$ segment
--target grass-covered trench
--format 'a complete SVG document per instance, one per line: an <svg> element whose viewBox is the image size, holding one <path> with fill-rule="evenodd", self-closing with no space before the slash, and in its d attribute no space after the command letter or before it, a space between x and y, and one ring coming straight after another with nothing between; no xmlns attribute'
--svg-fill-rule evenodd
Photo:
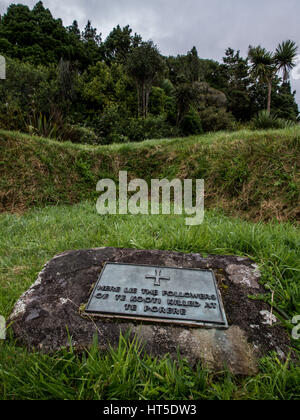
<svg viewBox="0 0 300 420"><path fill-rule="evenodd" d="M175 215L141 216L97 215L94 201L86 201L75 205L59 205L30 210L20 215L5 213L0 216L0 314L7 317L19 296L32 284L43 265L56 254L66 250L108 246L174 250L178 251L249 256L258 263L262 272L262 281L275 292L275 305L288 330L292 329L291 318L300 312L300 242L299 227L290 223L255 223L232 218L213 210L207 211L202 225L194 227L185 226L184 217ZM211 373L199 366L193 370L184 360L172 361L166 356L162 359L153 359L142 353L138 341L130 344L126 337L121 337L119 348L100 355L96 345L83 356L67 350L50 356L28 351L15 345L13 338L8 334L7 340L0 342L0 399L212 399L300 399L300 368L288 361L283 364L273 354L261 360L260 373L254 378L235 378L227 372ZM299 351L299 341L293 341L293 347ZM267 297L271 303L271 290Z"/></svg>
<svg viewBox="0 0 300 420"><path fill-rule="evenodd" d="M154 140L137 143L120 144L107 146L90 146L64 143L19 133L0 130L0 211L21 212L36 206L64 204L73 204L85 200L93 200L96 196L96 184L100 179L109 178L118 181L119 171L128 171L128 179L141 178L149 183L151 179L205 179L205 208L220 208L229 215L255 221L275 219L281 221L300 221L300 126L284 130L219 132L185 138Z"/></svg>

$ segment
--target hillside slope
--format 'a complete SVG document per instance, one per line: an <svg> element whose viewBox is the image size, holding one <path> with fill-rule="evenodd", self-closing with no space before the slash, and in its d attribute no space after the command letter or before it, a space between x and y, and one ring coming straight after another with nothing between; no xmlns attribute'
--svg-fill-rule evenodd
<svg viewBox="0 0 300 420"><path fill-rule="evenodd" d="M129 178L141 178L146 180L167 178L171 179L176 178L205 179L206 207L222 208L227 214L235 215L254 220L266 220L274 218L281 220L300 220L300 127L292 129L260 132L242 131L231 133L217 133L181 139L146 141L142 143L94 147L61 142L0 130L0 211L19 212L34 206L54 205L59 203L70 204L97 197L96 184L101 178L111 178L117 181L120 170L127 170Z"/></svg>

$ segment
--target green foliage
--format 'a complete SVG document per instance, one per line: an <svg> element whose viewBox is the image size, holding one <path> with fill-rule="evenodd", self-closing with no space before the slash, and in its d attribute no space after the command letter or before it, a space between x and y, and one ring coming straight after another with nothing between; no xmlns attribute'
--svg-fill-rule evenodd
<svg viewBox="0 0 300 420"><path fill-rule="evenodd" d="M128 74L132 77L135 82L137 87L138 107L138 116L146 117L148 113L149 96L150 94L153 82L156 76L164 70L164 62L162 57L159 52L157 46L151 41L147 42L141 42L137 47L133 48L128 56L126 66Z"/></svg>
<svg viewBox="0 0 300 420"><path fill-rule="evenodd" d="M226 110L227 99L223 92L210 87L207 83L201 82L195 82L192 84L186 83L179 86L176 91L175 96L176 94L178 112L177 117L177 123L184 134L192 134L204 132L209 131L225 130L233 128L234 118L230 112L229 114Z"/></svg>
<svg viewBox="0 0 300 420"><path fill-rule="evenodd" d="M253 119L253 124L254 128L259 129L271 129L276 128L277 124L278 124L277 119L274 115L265 110L259 112L257 116Z"/></svg>
<svg viewBox="0 0 300 420"><path fill-rule="evenodd" d="M292 121L297 122L299 113L298 110L298 106L295 100L296 91L292 92L290 82L285 82L275 90L272 94L272 112L279 118Z"/></svg>
<svg viewBox="0 0 300 420"><path fill-rule="evenodd" d="M251 75L261 83L266 83L268 87L267 110L270 114L271 108L271 104L272 88L273 82L277 74L282 71L283 73L283 82L286 82L289 76L289 71L296 66L296 62L297 50L298 48L295 42L289 40L281 43L277 48L274 54L261 47L262 46L254 47L250 46L248 54L251 64Z"/></svg>
<svg viewBox="0 0 300 420"><path fill-rule="evenodd" d="M188 113L186 113L181 121L180 125L180 129L184 136L185 135L191 135L204 133L203 132L201 120L199 114L195 108L191 107Z"/></svg>
<svg viewBox="0 0 300 420"><path fill-rule="evenodd" d="M21 62L17 60L8 59L6 61L6 80L0 84L0 119L2 128L25 130L26 123L25 122L35 106L43 109L42 105L44 92L42 87L50 76L50 70L43 67L36 67L28 63Z"/></svg>
<svg viewBox="0 0 300 420"><path fill-rule="evenodd" d="M42 64L46 66L51 63L57 65L60 59L69 60L78 63L81 68L85 68L89 65L94 63L101 58L101 51L99 43L100 37L89 21L82 35L78 34L79 29L75 22L69 29L64 27L61 19L54 19L49 9L45 9L41 0L30 11L29 7L20 4L14 5L10 5L0 21L0 52L8 56L26 61L36 65Z"/></svg>
<svg viewBox="0 0 300 420"><path fill-rule="evenodd" d="M205 131L233 130L234 128L234 118L231 113L227 112L224 108L208 107L200 112L200 117L203 129Z"/></svg>
<svg viewBox="0 0 300 420"><path fill-rule="evenodd" d="M149 106L149 110L151 114L156 115L161 115L165 114L166 108L167 99L168 99L164 89L163 89L159 87L152 87L150 95Z"/></svg>
<svg viewBox="0 0 300 420"><path fill-rule="evenodd" d="M46 115L42 115L41 113L38 115L34 114L30 119L30 125L28 126L28 130L30 134L34 134L40 136L52 138L58 139L58 129L57 124L53 121L54 117L47 119Z"/></svg>
<svg viewBox="0 0 300 420"><path fill-rule="evenodd" d="M127 60L127 70L129 74L133 77L135 81L142 84L152 82L157 73L163 69L163 61L161 56L156 45L155 46L151 40L147 42L143 42L138 46L133 49L130 53Z"/></svg>
<svg viewBox="0 0 300 420"><path fill-rule="evenodd" d="M199 111L207 108L212 106L218 108L224 108L226 111L227 104L227 100L226 95L222 92L209 86L209 84L205 82L195 82L192 86L195 93L195 103Z"/></svg>
<svg viewBox="0 0 300 420"><path fill-rule="evenodd" d="M299 128L286 130L255 133L248 131L228 134L220 133L187 139L153 141L137 144L94 147L65 143L13 133L1 133L1 153L0 178L1 204L6 206L10 201L14 210L35 207L21 214L0 214L0 270L1 274L0 313L8 317L16 300L33 282L44 263L55 255L69 249L92 248L100 245L147 249L168 249L206 254L231 254L251 257L259 266L262 273L262 282L274 291L274 311L290 319L299 312L299 249L299 228L293 223L254 223L224 216L223 212L209 210L208 196L204 224L186 229L183 216L130 216L108 215L99 217L95 210L95 183L101 178L118 176L119 167L128 170L133 177L138 176L145 178L201 177L205 174L208 195L216 194L215 205L224 204L228 191L228 205L232 212L240 199L247 215L251 213L251 205L255 210L254 219L258 219L258 213L267 212L269 203L278 208L282 220L285 210L280 211L280 199L284 207L298 214L296 193L299 189L299 174L296 170L299 159ZM234 377L227 372L214 374L199 366L192 368L183 359L171 360L167 355L158 361L141 352L139 343L122 336L116 348L99 352L96 339L93 348L80 355L69 349L49 356L19 348L10 337L0 344L0 398L7 399L122 399L126 398L167 399L294 399L299 398L299 368L291 363L281 363L275 355L262 359L258 376L247 378ZM92 201L70 206L73 202L88 198ZM294 199L288 202L286 193L293 194ZM45 204L57 204L41 209L36 208ZM271 291L265 298L271 305ZM250 196L243 195L250 189Z"/></svg>
<svg viewBox="0 0 300 420"><path fill-rule="evenodd" d="M80 92L83 98L90 106L94 106L97 110L102 111L110 105L114 91L114 87L112 74L109 67L105 63L99 62L94 66L89 68L89 71L84 73L82 80L80 88Z"/></svg>
<svg viewBox="0 0 300 420"><path fill-rule="evenodd" d="M174 94L174 86L170 80L168 79L164 79L161 83L160 87L165 91L166 95L170 97L171 96Z"/></svg>
<svg viewBox="0 0 300 420"><path fill-rule="evenodd" d="M97 122L95 130L101 140L102 144L130 142L139 142L148 139L153 139L171 137L178 135L178 131L170 124L164 116L160 115L155 116L149 114L146 118L142 117L138 118L132 118L128 113L122 116L118 106L112 106L102 113Z"/></svg>
<svg viewBox="0 0 300 420"><path fill-rule="evenodd" d="M80 143L93 145L101 143L101 139L97 136L93 130L89 128L76 125L71 125L69 131L70 129L70 133L69 138L65 138L65 140L69 140L73 142L74 143Z"/></svg>
<svg viewBox="0 0 300 420"><path fill-rule="evenodd" d="M178 113L177 114L177 125L181 125L180 124L184 116L191 106L195 105L197 97L197 94L195 90L191 84L187 83L182 83L184 84L181 84L176 88L175 95L176 100L177 104Z"/></svg>
<svg viewBox="0 0 300 420"><path fill-rule="evenodd" d="M133 336L128 330L124 334L120 333L119 343L114 347L106 345L106 351L99 351L97 334L95 335L91 348L79 355L72 349L70 336L70 348L55 353L51 356L34 352L30 353L24 349L19 348L13 343L0 344L0 400L25 400L29 399L48 400L143 400L158 400L162 401L179 400L191 401L199 400L299 400L299 367L289 360L285 363L280 362L275 354L264 358L260 364L260 373L254 378L236 378L226 370L215 374L198 364L193 368L179 355L174 361L168 354L159 359L151 357L143 352L143 344L139 335Z"/></svg>
<svg viewBox="0 0 300 420"><path fill-rule="evenodd" d="M299 312L300 283L299 230L296 224L299 218L299 127L295 125L300 114L288 78L289 71L293 68L297 45L292 41L281 42L273 55L261 47L250 48L248 58L242 58L239 51L227 49L222 63L200 59L195 47L182 56L164 58L151 41L145 42L127 26L114 28L104 42L89 20L81 33L76 20L68 28L39 2L32 9L23 5L11 5L0 21L0 54L6 55L7 79L0 82L0 127L11 130L28 131L32 136L10 131L0 133L0 210L5 213L0 216L0 269L1 275L0 314L8 315L17 299L30 285L45 262L66 249L91 248L99 245L157 249L173 249L184 252L235 254L252 257L262 270L262 282L274 292L274 303L269 292L264 298L285 321L288 330L293 328L288 321ZM199 365L193 370L184 359L172 360L166 355L160 361L144 354L137 338L130 340L128 335L120 337L119 345L100 354L96 338L93 347L82 355L75 354L71 348L50 356L17 348L12 339L0 343L0 398L7 399L139 399L299 399L299 367L289 362L282 364L275 355L262 359L259 374L253 378L235 378L227 372L214 375ZM102 178L117 178L120 168L129 171L132 177L153 178L206 178L206 216L203 225L187 229L182 216L97 216L94 207L96 181ZM268 131L223 132L184 139L170 139L175 136L230 129L249 120L252 128ZM223 213L254 220L269 221L273 223L254 223L224 216ZM265 111L267 94L272 113ZM281 221L291 220L296 223L275 223L274 218ZM222 206L222 213L208 209ZM293 346L299 350L299 342L292 342ZM137 144L146 139L161 139ZM71 206L83 200L94 200ZM119 145L104 146L111 143L124 143ZM8 214L11 210L23 215Z"/></svg>
<svg viewBox="0 0 300 420"><path fill-rule="evenodd" d="M112 132L120 143L138 141L145 136L152 137L157 135L161 139L124 145L96 146L86 146L70 144L4 131L0 132L0 210L23 210L33 205L40 206L51 203L74 203L83 199L91 199L96 195L94 186L81 188L84 184L73 162L82 159L92 163L90 167L95 179L118 178L119 168L129 171L132 177L147 179L179 178L206 179L206 207L221 206L230 214L238 214L250 219L267 220L274 218L281 220L298 220L299 173L299 126L279 131L248 131L212 133L184 139L165 139L167 129L174 135L173 128L160 117L150 117L145 119L128 119L125 128L116 125ZM97 142L104 144L112 141L96 130ZM132 137L125 137L125 129ZM35 184L31 183L34 171ZM16 172L23 175L16 178ZM23 187L30 184L32 188Z"/></svg>
<svg viewBox="0 0 300 420"><path fill-rule="evenodd" d="M136 98L135 93L135 89L131 81L124 71L124 66L114 63L110 66L102 62L97 62L95 66L91 66L79 79L77 88L79 97L78 102L80 102L81 112L82 113L86 112L92 114L106 113L111 108L120 109L122 114L124 113L124 109L130 111L135 108L135 104Z"/></svg>
<svg viewBox="0 0 300 420"><path fill-rule="evenodd" d="M224 63L219 70L220 73L223 80L220 86L226 95L228 102L228 109L238 121L247 121L252 112L252 104L249 92L251 81L249 74L250 68L249 70L248 60L241 57L239 51L235 52L232 48L228 48L225 53L223 60Z"/></svg>
<svg viewBox="0 0 300 420"><path fill-rule="evenodd" d="M277 72L282 71L283 75L283 81L286 82L289 77L289 72L297 65L295 60L297 53L298 47L294 41L288 40L278 45L275 52L274 57L274 61L277 68Z"/></svg>
<svg viewBox="0 0 300 420"><path fill-rule="evenodd" d="M300 116L294 94L287 79L289 71L293 68L296 45L292 40L280 44L273 55L261 47L249 48L249 58L242 58L239 51L227 48L222 65L212 60L200 59L195 46L185 54L174 57L163 57L152 41L146 42L128 26L121 28L118 24L104 40L89 20L82 32L76 20L67 27L39 2L32 9L23 5L10 5L0 21L0 54L4 54L7 59L7 79L0 84L0 127L7 129L28 130L32 116L42 114L49 123L53 114L60 114L65 124L56 124L65 127L67 135L61 133L57 138L68 138L77 142L80 137L71 126L83 127L91 132L82 136L88 143L108 143L159 137L163 135L172 136L182 134L231 129L236 120L240 123L248 123L260 111L266 108L266 99L268 95L268 105L279 118L296 122ZM155 116L153 130L145 123L145 129L138 117ZM34 124L36 132L41 134L50 132L45 126ZM283 73L283 81L278 77Z"/></svg>
<svg viewBox="0 0 300 420"><path fill-rule="evenodd" d="M267 111L265 110L258 113L258 115L253 119L252 123L254 128L257 129L272 129L289 128L296 124L293 121L287 120L282 119L273 114L271 114Z"/></svg>
<svg viewBox="0 0 300 420"><path fill-rule="evenodd" d="M267 82L274 77L276 71L276 67L273 58L273 54L260 46L255 47L249 46L248 56L251 62L251 71L254 77L261 82Z"/></svg>
<svg viewBox="0 0 300 420"><path fill-rule="evenodd" d="M26 115L19 107L17 103L12 99L11 101L9 98L9 102L3 103L0 104L0 127L3 129L15 130L19 130L25 132L26 130Z"/></svg>
<svg viewBox="0 0 300 420"><path fill-rule="evenodd" d="M29 123L27 126L27 131L31 134L36 135L42 137L53 138L57 140L68 141L75 143L91 144L91 145L100 143L102 141L97 136L92 129L76 125L72 125L64 122L60 114L52 113L48 118L45 114L39 113L33 113L29 119Z"/></svg>
<svg viewBox="0 0 300 420"><path fill-rule="evenodd" d="M129 140L134 142L141 141L147 139L160 139L169 137L173 137L178 134L178 131L167 122L164 117L160 116L149 116L145 118L130 119L128 129L127 131Z"/></svg>
<svg viewBox="0 0 300 420"><path fill-rule="evenodd" d="M36 119L41 114L45 115L48 120L52 119L52 114L59 114L63 117L69 113L73 100L76 104L76 96L75 87L77 80L70 66L70 63L61 61L57 67L53 66L47 67L40 66L36 67L31 64L17 60L7 59L7 63L6 80L0 86L0 107L1 111L0 118L2 128L19 129L26 132L28 125L32 125L37 129L39 124L29 122L33 119Z"/></svg>
<svg viewBox="0 0 300 420"><path fill-rule="evenodd" d="M192 82L196 82L200 80L200 77L201 65L196 47L194 46L187 54L186 59L187 63L188 75L188 79Z"/></svg>
<svg viewBox="0 0 300 420"><path fill-rule="evenodd" d="M132 30L128 25L122 28L118 24L110 33L106 39L103 46L105 55L105 60L107 63L118 62L116 63L126 64L127 59L128 55L132 49L136 47L140 44L142 40L140 36L136 34L132 35Z"/></svg>
<svg viewBox="0 0 300 420"><path fill-rule="evenodd" d="M99 115L98 119L95 123L95 130L101 140L101 143L106 144L128 141L128 137L123 134L127 132L128 116L121 115L120 111L117 105L112 105L106 109L103 113Z"/></svg>
<svg viewBox="0 0 300 420"><path fill-rule="evenodd" d="M289 223L252 223L226 217L215 211L207 211L204 222L201 226L186 228L183 216L122 216L114 215L98 216L94 208L94 202L83 202L75 206L53 206L42 209L33 209L21 215L7 214L0 215L1 265L0 313L7 317L18 298L33 282L44 263L55 255L68 249L91 248L101 246L116 246L149 249L173 249L183 252L192 252L214 254L231 254L252 257L259 266L262 273L263 283L268 283L274 292L275 306L287 312L289 318L298 313L298 308L290 304L299 294L299 229ZM144 352L139 336L134 337L124 332L116 346L112 349L107 342L106 351L99 351L96 337L91 349L81 354L76 353L71 347L51 355L28 351L16 346L9 334L6 342L0 342L0 399L155 399L272 399L276 400L299 399L299 366L289 361L282 363L275 354L261 360L259 373L253 377L235 377L226 371L213 373L199 365L193 368L184 360L180 358L173 360L167 355L160 359L152 358ZM82 158L77 160L77 164L88 178L91 170L90 164ZM271 303L271 292L267 300Z"/></svg>
<svg viewBox="0 0 300 420"><path fill-rule="evenodd" d="M206 61L202 60L198 57L198 53L196 47L194 47L184 55L179 55L176 57L169 57L166 59L166 63L168 70L170 81L175 85L187 83L192 83L198 81L203 80L208 66Z"/></svg>

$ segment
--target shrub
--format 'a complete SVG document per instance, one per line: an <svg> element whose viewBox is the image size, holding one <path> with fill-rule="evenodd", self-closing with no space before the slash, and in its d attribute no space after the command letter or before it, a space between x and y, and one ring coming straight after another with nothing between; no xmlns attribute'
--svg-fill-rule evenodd
<svg viewBox="0 0 300 420"><path fill-rule="evenodd" d="M177 129L172 126L163 116L156 116L150 115L144 119L143 117L135 118L129 117L116 108L110 108L101 115L97 124L97 131L96 131L101 139L101 143L106 144L125 142L138 142L147 139L154 139L168 137L173 137L179 134Z"/></svg>
<svg viewBox="0 0 300 420"><path fill-rule="evenodd" d="M278 128L277 118L266 110L261 110L253 119L253 127L256 129L269 129Z"/></svg>
<svg viewBox="0 0 300 420"><path fill-rule="evenodd" d="M180 128L183 135L188 135L199 134L203 133L203 131L200 117L198 112L193 108L191 108L188 113L184 116L180 124Z"/></svg>
<svg viewBox="0 0 300 420"><path fill-rule="evenodd" d="M277 118L277 116L268 112L267 110L262 110L256 115L252 121L252 127L255 129L273 129L288 128L294 126L295 124L293 121L287 120L281 118Z"/></svg>
<svg viewBox="0 0 300 420"><path fill-rule="evenodd" d="M159 115L164 113L165 109L166 96L165 92L162 88L156 87L152 87L150 96L149 101L149 110L151 114L155 115Z"/></svg>
<svg viewBox="0 0 300 420"><path fill-rule="evenodd" d="M115 142L124 141L124 137L126 134L126 128L128 124L128 118L125 112L116 106L112 106L106 109L98 118L95 124L95 128L97 135L102 139L101 143L108 144Z"/></svg>
<svg viewBox="0 0 300 420"><path fill-rule="evenodd" d="M145 118L130 119L129 124L127 128L126 133L130 141L142 141L146 139L156 139L160 138L173 137L179 134L177 129L173 127L166 121L164 117L160 116L149 116Z"/></svg>
<svg viewBox="0 0 300 420"><path fill-rule="evenodd" d="M8 130L15 130L26 131L26 113L22 111L18 104L13 101L8 102L0 104L0 128Z"/></svg>
<svg viewBox="0 0 300 420"><path fill-rule="evenodd" d="M174 86L170 80L168 79L164 79L161 84L161 87L165 92L167 96L171 96L173 95L175 90Z"/></svg>
<svg viewBox="0 0 300 420"><path fill-rule="evenodd" d="M70 135L69 140L76 143L95 144L101 143L101 138L100 138L95 134L93 130L89 128L76 125L71 125L73 126L69 126L69 131Z"/></svg>
<svg viewBox="0 0 300 420"><path fill-rule="evenodd" d="M234 129L235 120L231 112L227 112L224 108L208 107L203 110L199 113L201 120L203 129L205 132L209 131L230 130Z"/></svg>
<svg viewBox="0 0 300 420"><path fill-rule="evenodd" d="M53 138L58 139L59 135L59 128L60 128L55 120L54 116L52 114L49 118L41 113L38 114L34 113L29 117L29 123L27 127L28 133L44 137Z"/></svg>
<svg viewBox="0 0 300 420"><path fill-rule="evenodd" d="M29 118L29 122L27 125L27 131L31 134L33 134L44 137L53 138L57 140L70 141L75 143L96 144L102 141L99 139L92 129L84 127L77 125L72 125L64 122L64 121L60 113L53 113L48 116L44 114L40 113L33 113Z"/></svg>

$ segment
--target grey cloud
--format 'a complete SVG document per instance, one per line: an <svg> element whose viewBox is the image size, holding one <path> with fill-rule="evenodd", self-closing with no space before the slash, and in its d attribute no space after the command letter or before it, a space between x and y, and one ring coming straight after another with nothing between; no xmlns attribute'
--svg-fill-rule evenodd
<svg viewBox="0 0 300 420"><path fill-rule="evenodd" d="M210 58L221 61L227 47L241 50L242 55L246 55L249 44L254 45L260 44L270 50L274 50L279 42L288 39L292 39L300 45L300 32L299 28L300 4L299 0L287 0L283 2L279 0L211 0L109 0L66 0L62 2L57 0L45 0L44 5L50 9L55 17L61 17L65 25L71 24L73 20L77 19L81 28L85 26L87 20L91 19L92 23L105 38L114 26L118 24L122 26L129 24L135 32L140 33L144 39L152 39L159 47L161 52L166 55L175 55L185 53L195 45L201 58ZM300 105L300 80L292 80L292 87L298 90L297 98ZM11 2L7 0L1 0L0 13L4 13L6 8ZM19 0L18 2L32 6L37 2L33 0Z"/></svg>

